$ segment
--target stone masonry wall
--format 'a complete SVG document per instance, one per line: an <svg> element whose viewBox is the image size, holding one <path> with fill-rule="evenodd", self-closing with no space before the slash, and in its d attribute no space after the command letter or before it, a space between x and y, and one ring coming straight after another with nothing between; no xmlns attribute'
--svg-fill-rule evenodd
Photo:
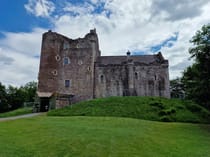
<svg viewBox="0 0 210 157"><path fill-rule="evenodd" d="M43 34L41 53L40 66L38 80L38 92L52 93L56 98L56 95L64 95L64 99L56 99L56 108L62 107L69 103L68 101L76 102L96 98L114 96L153 96L170 97L168 67L168 61L164 59L161 53L154 55L130 56L130 52L125 56L100 56L100 53L97 34L95 30L91 30L84 38L80 38L73 40L54 32L49 31ZM65 99L65 102L61 101Z"/></svg>

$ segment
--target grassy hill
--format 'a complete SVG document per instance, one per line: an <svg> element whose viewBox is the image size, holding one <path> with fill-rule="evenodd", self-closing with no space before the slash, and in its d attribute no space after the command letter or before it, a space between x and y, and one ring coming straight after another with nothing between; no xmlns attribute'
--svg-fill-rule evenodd
<svg viewBox="0 0 210 157"><path fill-rule="evenodd" d="M15 110L3 113L0 113L0 118L9 117L21 115L25 114L32 113L32 107L23 107L25 108L20 108Z"/></svg>
<svg viewBox="0 0 210 157"><path fill-rule="evenodd" d="M170 99L154 97L110 97L108 98L96 99L88 101L78 103L61 109L53 110L47 113L50 116L104 116L123 117L127 117L148 120L174 122L181 122L204 123L210 123L210 112L198 105L190 101L179 100L175 99Z"/></svg>
<svg viewBox="0 0 210 157"><path fill-rule="evenodd" d="M187 156L194 157L210 157L210 125L202 124L171 123L148 121L130 118L110 117L57 117L41 116L32 118L15 120L13 121L0 122L0 157L27 157L31 156L36 157L43 157L47 156L54 157L105 157L109 156L116 157L134 157L138 156L145 157L183 157Z"/></svg>

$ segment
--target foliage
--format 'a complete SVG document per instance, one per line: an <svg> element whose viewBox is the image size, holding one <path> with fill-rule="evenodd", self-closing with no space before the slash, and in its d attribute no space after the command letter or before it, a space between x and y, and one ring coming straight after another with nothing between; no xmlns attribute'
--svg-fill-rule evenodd
<svg viewBox="0 0 210 157"><path fill-rule="evenodd" d="M5 86L1 84L1 81L0 83L0 112L4 112L8 111L9 108L8 105L7 101L6 96L7 95Z"/></svg>
<svg viewBox="0 0 210 157"><path fill-rule="evenodd" d="M16 116L25 114L30 113L32 113L32 108L30 107L24 107L26 108L21 108L11 111L3 113L0 114L0 118L7 117Z"/></svg>
<svg viewBox="0 0 210 157"><path fill-rule="evenodd" d="M175 98L184 99L185 95L184 86L181 80L181 78L177 78L172 80L171 79L170 84L171 98Z"/></svg>
<svg viewBox="0 0 210 157"><path fill-rule="evenodd" d="M21 119L13 121L1 122L0 125L0 133L1 137L0 144L0 153L2 157L27 157L31 156L38 157L48 156L53 157L104 157L110 156L117 157L132 157L136 156L149 157L183 157L187 156L194 157L202 157L200 156L210 157L210 131L210 125L205 125L177 123L167 123L147 121L135 119L127 118L101 117L48 117L42 116L26 119Z"/></svg>
<svg viewBox="0 0 210 157"><path fill-rule="evenodd" d="M35 82L30 82L20 87L14 87L10 85L7 88L0 83L0 113L3 112L14 110L18 108L23 107L24 102L29 102L34 101L35 93L36 93L37 83Z"/></svg>
<svg viewBox="0 0 210 157"><path fill-rule="evenodd" d="M184 71L182 81L184 85L184 90L185 88L187 98L194 100L198 103L210 110L210 101L209 97L210 93L210 46L210 25L204 25L192 38L190 42L194 45L193 47L189 49L189 54L190 52L191 56L195 61L195 63Z"/></svg>
<svg viewBox="0 0 210 157"><path fill-rule="evenodd" d="M170 99L154 97L108 97L110 98L97 99L78 103L61 109L53 110L49 111L48 114L50 116L105 116L124 117L128 117L148 120L161 121L166 121L165 119L167 118L167 121L177 122L182 122L205 123L210 123L210 112L200 106L196 104L191 101L187 101L175 99ZM190 106L194 106L191 108L195 108L195 105L200 110L196 111L189 109Z"/></svg>

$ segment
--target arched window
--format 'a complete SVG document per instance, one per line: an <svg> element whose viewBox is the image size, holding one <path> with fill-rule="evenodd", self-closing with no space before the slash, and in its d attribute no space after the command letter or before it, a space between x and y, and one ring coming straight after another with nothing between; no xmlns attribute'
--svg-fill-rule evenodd
<svg viewBox="0 0 210 157"><path fill-rule="evenodd" d="M104 76L102 74L100 77L100 82L103 83L104 81Z"/></svg>
<svg viewBox="0 0 210 157"><path fill-rule="evenodd" d="M135 72L135 79L138 79L138 74L139 73Z"/></svg>
<svg viewBox="0 0 210 157"><path fill-rule="evenodd" d="M64 57L63 62L64 65L70 64L70 59L68 57Z"/></svg>

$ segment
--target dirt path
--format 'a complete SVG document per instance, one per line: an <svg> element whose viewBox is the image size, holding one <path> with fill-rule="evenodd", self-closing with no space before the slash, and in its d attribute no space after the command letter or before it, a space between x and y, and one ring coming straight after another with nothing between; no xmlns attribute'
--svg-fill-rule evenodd
<svg viewBox="0 0 210 157"><path fill-rule="evenodd" d="M23 118L27 118L36 116L40 115L44 115L47 113L30 113L32 114L28 114L17 116L12 117L0 118L0 122L3 121L14 120Z"/></svg>

